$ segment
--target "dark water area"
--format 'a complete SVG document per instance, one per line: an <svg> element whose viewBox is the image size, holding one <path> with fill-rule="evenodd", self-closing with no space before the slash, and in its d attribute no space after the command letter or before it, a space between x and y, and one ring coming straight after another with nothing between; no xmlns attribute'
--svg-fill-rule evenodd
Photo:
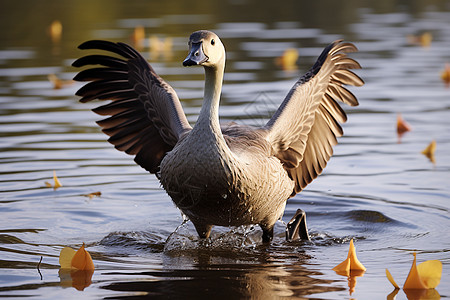
<svg viewBox="0 0 450 300"><path fill-rule="evenodd" d="M299 298L306 299L387 299L394 289L384 275L388 267L398 284L403 285L416 251L418 262L437 259L444 263L441 284L426 295L407 295L400 290L395 299L437 299L450 297L450 90L439 76L450 61L450 1L263 1L241 0L217 1L0 1L0 297L42 299L100 299L180 298L261 299ZM79 44L92 38L133 43L131 36L138 25L145 29L145 44L141 51L155 69L177 92L189 121L194 125L202 103L204 78L202 68L184 68L181 63L187 53L188 35L197 29L211 29L220 36L227 50L227 63L220 110L221 122L234 121L261 126L283 99L297 78L309 68L326 45L338 38L353 42L360 51L350 55L364 67L356 73L366 81L365 86L349 89L359 98L359 107L342 106L349 116L344 132L324 173L298 195L288 201L283 220L276 224L274 241L269 245L262 244L260 228L214 228L210 240L199 240L191 223L186 223L155 177L136 165L131 157L114 149L94 121L102 118L90 111L99 103L82 104L74 94L82 85L76 82L55 90L47 75L54 74L63 80L70 80L78 72L70 64L87 52L76 49ZM84 241L96 267L89 285L76 285L59 270L58 256L63 247L79 248ZM287 243L284 238L284 223L291 219L298 207L306 211L312 241ZM368 270L362 276L347 278L330 270L346 258L349 241L354 238L358 257ZM298 49L299 57L296 70L286 71L276 65L275 58L290 48ZM52 43L47 28L55 19L62 23L61 41ZM396 120L399 112L413 129L399 137L396 130ZM436 141L435 163L421 153L432 140ZM46 187L45 182L51 182L54 169L63 186L56 190ZM170 45L163 51L147 46L158 39ZM430 45L419 39L431 39ZM100 196L87 196L100 191Z"/></svg>

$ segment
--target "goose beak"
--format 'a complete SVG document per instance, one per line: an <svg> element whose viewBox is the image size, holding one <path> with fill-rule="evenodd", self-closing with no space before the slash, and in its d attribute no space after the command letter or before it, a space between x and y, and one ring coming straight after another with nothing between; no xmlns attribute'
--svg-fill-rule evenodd
<svg viewBox="0 0 450 300"><path fill-rule="evenodd" d="M202 42L197 42L199 43L192 43L189 54L183 62L183 66L190 66L199 65L205 62L209 59L203 52L202 46Z"/></svg>

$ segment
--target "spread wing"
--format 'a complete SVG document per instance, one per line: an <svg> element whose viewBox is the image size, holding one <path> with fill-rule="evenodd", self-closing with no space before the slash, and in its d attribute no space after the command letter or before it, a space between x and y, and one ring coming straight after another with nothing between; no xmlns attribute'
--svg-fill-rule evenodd
<svg viewBox="0 0 450 300"><path fill-rule="evenodd" d="M77 95L82 96L80 102L86 102L96 99L113 101L98 107L92 110L99 115L110 115L105 119L97 122L105 133L111 137L107 140L117 149L135 156L135 161L141 166L152 173L158 172L160 163L166 153L172 149L178 141L192 129L187 120L176 92L161 78L138 52L126 44L95 40L84 42L78 47L82 49L95 49L107 51L117 54L116 56L102 55L95 54L82 57L73 63L74 67L92 66L80 72L73 79L79 81L91 81L78 90ZM100 65L95 67L91 65Z"/></svg>
<svg viewBox="0 0 450 300"><path fill-rule="evenodd" d="M347 57L346 52L358 51L353 44L336 41L326 47L313 66L306 74L297 81L273 116L263 128L267 133L267 139L271 144L277 157L281 160L286 170L295 183L294 195L300 191L322 172L333 152L332 146L337 144L337 137L342 136L343 132L340 123L346 122L346 115L338 103L338 101L354 106L359 105L356 97L342 85L349 85L360 86L364 84L363 80L348 69L361 68L355 60Z"/></svg>

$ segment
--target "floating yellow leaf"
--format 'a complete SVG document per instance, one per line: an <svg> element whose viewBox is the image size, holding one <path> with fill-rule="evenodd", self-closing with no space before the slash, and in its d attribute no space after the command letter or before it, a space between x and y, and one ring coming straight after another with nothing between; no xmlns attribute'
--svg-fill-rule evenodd
<svg viewBox="0 0 450 300"><path fill-rule="evenodd" d="M53 171L54 187L54 189L56 189L60 187L62 187L62 185L60 181L59 180L56 175L56 171Z"/></svg>
<svg viewBox="0 0 450 300"><path fill-rule="evenodd" d="M437 287L439 285L442 273L442 263L438 260L429 260L419 264L417 267L418 272L421 279L424 283L428 289L433 289Z"/></svg>
<svg viewBox="0 0 450 300"><path fill-rule="evenodd" d="M140 26L136 26L138 27L135 27L132 37L132 41L136 49L140 51L143 49L144 45L145 35L145 31L144 27Z"/></svg>
<svg viewBox="0 0 450 300"><path fill-rule="evenodd" d="M431 43L433 38L431 33L430 32L426 32L421 35L420 36L419 40L422 47L427 48L431 46Z"/></svg>
<svg viewBox="0 0 450 300"><path fill-rule="evenodd" d="M91 257L89 253L85 249L85 245L84 242L78 251L76 251L69 247L66 247L61 250L59 259L60 265L62 269L67 269L90 270L94 270L95 268Z"/></svg>
<svg viewBox="0 0 450 300"><path fill-rule="evenodd" d="M173 41L171 37L166 37L163 42L163 56L165 60L169 60L172 58L173 54L172 48L173 44Z"/></svg>
<svg viewBox="0 0 450 300"><path fill-rule="evenodd" d="M90 255L85 249L85 244L83 243L82 247L77 251L72 259L71 265L75 268L81 270L94 270L95 268L92 259Z"/></svg>
<svg viewBox="0 0 450 300"><path fill-rule="evenodd" d="M408 131L411 131L411 126L405 121L403 119L400 113L397 116L397 133L400 135Z"/></svg>
<svg viewBox="0 0 450 300"><path fill-rule="evenodd" d="M414 257L412 266L403 286L403 289L424 289L428 288L426 286L421 279L418 272L416 264L416 253L413 253Z"/></svg>
<svg viewBox="0 0 450 300"><path fill-rule="evenodd" d="M149 43L150 57L155 60L157 59L161 56L167 61L171 59L173 55L172 47L173 45L173 41L171 37L168 37L160 39L155 35L151 35L149 39Z"/></svg>
<svg viewBox="0 0 450 300"><path fill-rule="evenodd" d="M431 45L433 37L431 33L429 32L425 32L419 35L407 35L407 40L409 44L423 46L421 47L428 48L431 46Z"/></svg>
<svg viewBox="0 0 450 300"><path fill-rule="evenodd" d="M350 242L349 256L350 260L350 270L366 271L366 269L363 265L358 259L356 255L356 250L352 239Z"/></svg>
<svg viewBox="0 0 450 300"><path fill-rule="evenodd" d="M276 65L286 71L290 71L298 69L296 64L299 54L298 55L298 50L294 48L289 48L285 50L281 56L276 58L275 61Z"/></svg>
<svg viewBox="0 0 450 300"><path fill-rule="evenodd" d="M54 185L50 184L52 183L46 182L45 183L46 187L53 187L54 190L59 189L57 188L62 187L62 185L58 178L57 179L56 173L57 172L53 171L53 175Z"/></svg>
<svg viewBox="0 0 450 300"><path fill-rule="evenodd" d="M62 34L62 25L60 21L56 20L50 24L48 31L50 36L53 43L53 44L57 44L60 42Z"/></svg>
<svg viewBox="0 0 450 300"><path fill-rule="evenodd" d="M432 260L426 261L416 266L416 253L413 253L414 257L412 265L409 273L407 277L403 286L403 290L406 292L412 290L423 290L432 289L436 288L440 281L442 273L442 263L438 260ZM386 275L388 279L395 288L399 290L399 286L397 285L389 271L386 268Z"/></svg>
<svg viewBox="0 0 450 300"><path fill-rule="evenodd" d="M348 254L347 259L346 259L341 263L334 267L333 270L340 275L349 276L351 271L365 271L366 269L363 265L358 259L356 255L356 252L354 244L352 239L350 242Z"/></svg>
<svg viewBox="0 0 450 300"><path fill-rule="evenodd" d="M431 162L435 163L435 158L434 154L436 149L436 142L434 139L421 153L425 155L426 157L430 159Z"/></svg>
<svg viewBox="0 0 450 300"><path fill-rule="evenodd" d="M450 63L446 63L445 68L441 73L441 79L443 80L447 87L449 87L450 85Z"/></svg>
<svg viewBox="0 0 450 300"><path fill-rule="evenodd" d="M389 281L396 289L400 289L400 288L393 278L391 274L386 267L386 275Z"/></svg>
<svg viewBox="0 0 450 300"><path fill-rule="evenodd" d="M66 247L61 250L59 258L59 262L62 269L71 269L72 267L72 260L76 252L75 250L69 247Z"/></svg>
<svg viewBox="0 0 450 300"><path fill-rule="evenodd" d="M75 83L74 82L73 80L62 80L59 78L54 74L49 74L48 77L49 81L53 84L53 89L61 89L63 88L71 85Z"/></svg>
<svg viewBox="0 0 450 300"><path fill-rule="evenodd" d="M350 272L350 258L348 258L336 266L331 270L333 270L338 274L344 276L349 276Z"/></svg>
<svg viewBox="0 0 450 300"><path fill-rule="evenodd" d="M101 196L101 192L99 191L97 192L95 192L87 194L83 194L82 196L89 197L87 198L91 199L95 197L99 197Z"/></svg>
<svg viewBox="0 0 450 300"><path fill-rule="evenodd" d="M347 257L344 261L333 268L334 271L339 275L348 277L348 282L350 296L355 290L357 279L355 278L363 276L366 269L358 259L356 253L355 247L352 239L350 242L349 249Z"/></svg>

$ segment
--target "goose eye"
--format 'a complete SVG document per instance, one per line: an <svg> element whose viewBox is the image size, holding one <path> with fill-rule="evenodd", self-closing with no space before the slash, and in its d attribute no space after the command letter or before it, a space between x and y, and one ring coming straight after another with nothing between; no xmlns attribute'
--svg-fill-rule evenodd
<svg viewBox="0 0 450 300"><path fill-rule="evenodd" d="M211 45L215 45L215 40L213 38L211 41Z"/></svg>

